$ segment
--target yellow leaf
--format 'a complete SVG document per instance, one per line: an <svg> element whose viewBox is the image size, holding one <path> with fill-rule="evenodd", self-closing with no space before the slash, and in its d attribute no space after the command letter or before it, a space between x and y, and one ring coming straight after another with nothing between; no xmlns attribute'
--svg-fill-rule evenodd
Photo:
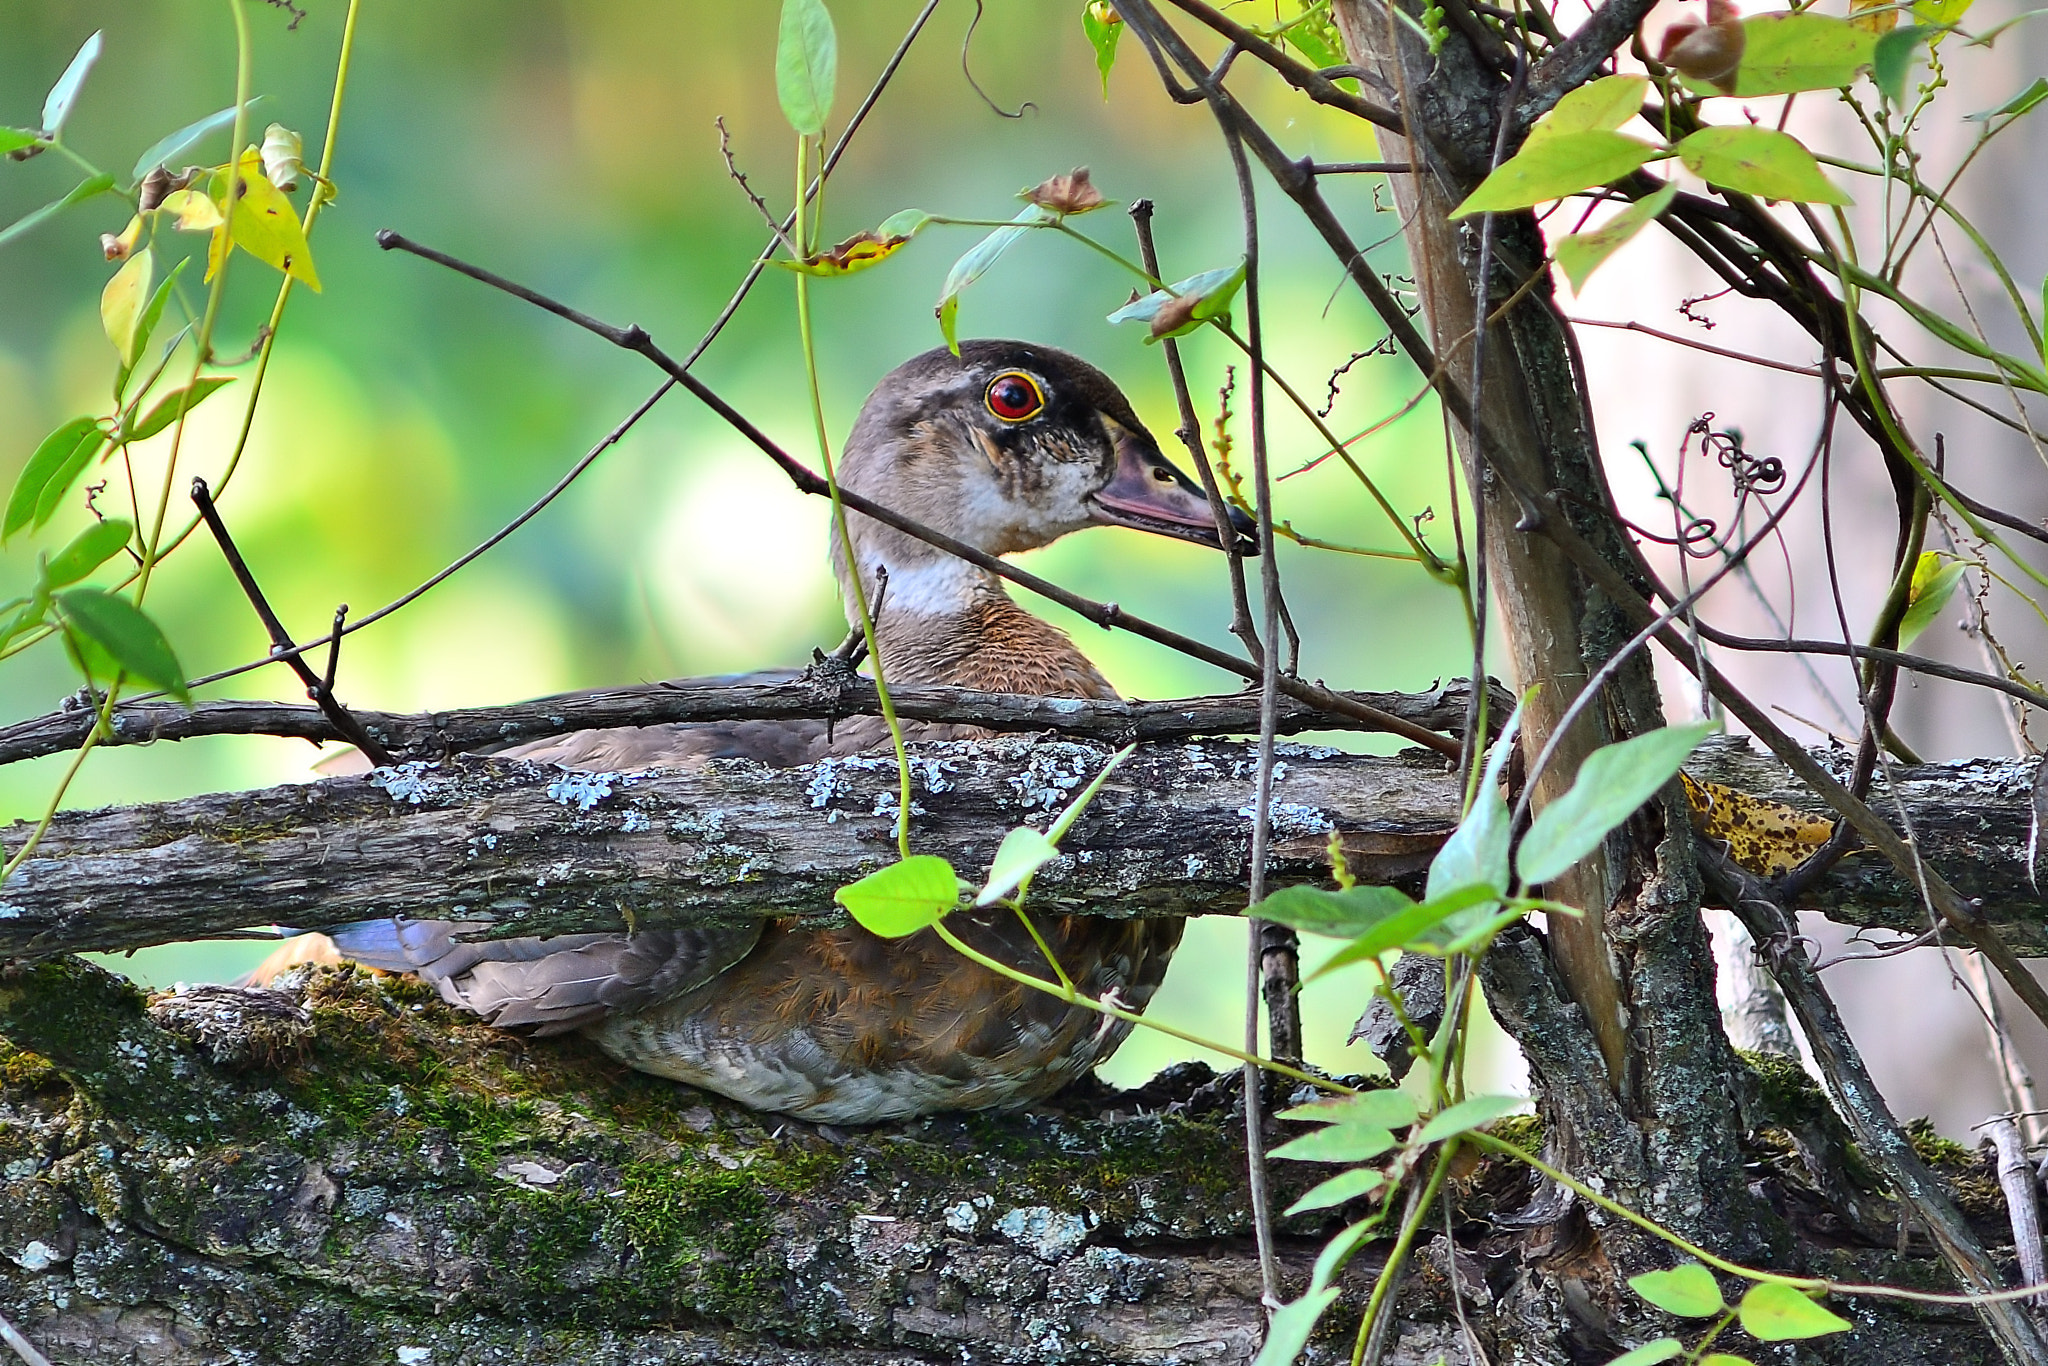
<svg viewBox="0 0 2048 1366"><path fill-rule="evenodd" d="M1899 11L1895 6L1896 0L1850 0L1850 23L1863 30L1880 35L1891 32L1899 23ZM1872 10L1878 11L1874 13L1863 13Z"/></svg>
<svg viewBox="0 0 2048 1366"><path fill-rule="evenodd" d="M153 254L151 248L145 247L129 257L104 288L101 301L101 315L105 332L126 367L133 364L138 320L147 301L153 282Z"/></svg>
<svg viewBox="0 0 2048 1366"><path fill-rule="evenodd" d="M200 190L188 188L168 193L157 207L177 215L175 226L178 230L192 232L209 231L221 225L223 218L219 207L214 200Z"/></svg>
<svg viewBox="0 0 2048 1366"><path fill-rule="evenodd" d="M1685 774L1680 774L1697 829L1709 840L1726 845L1730 857L1739 865L1758 876L1775 877L1791 870L1825 843L1834 825L1823 817L1713 783L1702 783Z"/></svg>
<svg viewBox="0 0 2048 1366"><path fill-rule="evenodd" d="M895 234L878 235L874 232L864 231L831 248L800 261L793 261L777 258L773 264L805 274L817 276L839 276L853 273L880 263L911 240L909 235Z"/></svg>
<svg viewBox="0 0 2048 1366"><path fill-rule="evenodd" d="M265 176L259 151L253 146L245 151L237 165L227 224L217 229L209 248L207 279L211 279L219 268L229 244L236 245L267 264L319 291L321 287L300 222L289 200Z"/></svg>

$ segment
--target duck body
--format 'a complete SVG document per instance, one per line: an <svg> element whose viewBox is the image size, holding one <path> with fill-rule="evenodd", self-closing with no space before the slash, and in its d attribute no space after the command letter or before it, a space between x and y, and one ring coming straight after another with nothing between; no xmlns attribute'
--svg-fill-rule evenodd
<svg viewBox="0 0 2048 1366"><path fill-rule="evenodd" d="M723 1094L751 1107L824 1123L873 1123L943 1110L1014 1108L1047 1096L1110 1056L1131 1026L976 965L929 931L886 941L853 924L821 931L778 920L746 928L463 942L469 923L375 920L334 932L340 954L372 966L420 973L452 1003L501 1026L548 1034L577 1029L625 1065ZM1168 464L1112 382L1077 357L1021 343L980 341L914 358L882 381L862 412L840 462L844 485L997 555L1034 547L1084 525L1123 524L1219 545L1207 498ZM851 515L852 560L835 537L832 560L847 600L857 572L877 613L877 647L888 680L1050 696L1114 698L1111 686L1061 631L1016 606L996 576L878 523ZM863 718L833 728L745 723L596 730L507 751L514 756L597 772L689 764L717 756L787 764L866 750L888 740L879 720ZM1153 997L1182 932L1180 920L1055 916L1033 921L1078 991L1137 1012ZM1004 906L953 913L947 927L982 953L1045 980L1054 975L1018 914ZM906 739L970 738L972 728L910 724Z"/></svg>

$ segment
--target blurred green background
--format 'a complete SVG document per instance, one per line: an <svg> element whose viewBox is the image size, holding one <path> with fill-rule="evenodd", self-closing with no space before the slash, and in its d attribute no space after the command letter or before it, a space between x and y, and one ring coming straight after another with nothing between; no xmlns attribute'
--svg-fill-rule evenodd
<svg viewBox="0 0 2048 1366"><path fill-rule="evenodd" d="M341 190L311 244L325 293L294 292L243 465L222 509L282 617L302 637L321 633L337 602L364 613L422 580L522 509L656 385L648 366L505 296L372 243L389 226L687 350L763 245L761 220L723 173L713 117L724 115L741 165L778 210L788 204L793 148L771 88L775 6L765 3L440 3L364 5L334 176ZM506 701L568 688L798 662L844 632L824 557L826 515L689 397L672 395L543 516L462 575L344 648L339 692L359 706L415 710ZM1153 198L1166 270L1176 276L1234 261L1240 248L1235 187L1209 116L1167 101L1133 40L1103 97L1075 2L991 5L967 57L1003 118L962 78L962 42L974 6L947 0L841 167L826 200L827 241L911 206L962 217L1009 217L1019 188L1083 163L1113 199ZM95 28L107 44L66 132L78 153L121 176L157 137L233 101L235 46L228 0L8 0L0 49L0 124L35 125L47 87ZM9 480L42 435L66 417L105 408L114 361L96 312L108 265L97 239L127 222L128 207L109 195L0 247L0 460ZM1410 689L1467 671L1455 598L1401 563L1298 550L1281 558L1308 675L1342 686ZM1111 371L1162 436L1176 424L1162 361L1137 330L1104 324L1132 283L1099 256L1047 236L1024 240L964 298L962 334L1009 335L1069 346ZM884 266L814 291L828 417L840 433L883 372L939 340L931 309L949 266L979 232L934 227ZM1264 216L1268 345L1299 388L1319 402L1330 371L1383 335L1326 250L1274 194ZM1228 645L1224 566L1212 553L1131 532L1097 530L1032 556L1037 572L1195 635ZM66 804L90 807L308 779L316 751L285 740L218 739L94 754ZM792 450L811 448L789 276L769 273L697 371ZM252 2L257 128L273 119L300 131L318 162L345 5L307 0L304 19ZM168 561L149 600L193 675L263 655L263 632L203 537ZM1195 924L1155 1012L1225 1040L1240 1035L1244 925L1216 919ZM1405 513L1435 509L1439 545L1449 543L1442 432L1428 405L1358 450ZM1356 482L1335 463L1281 485L1280 510L1305 533L1365 547L1399 543ZM1124 693L1152 697L1234 689L1236 680L1132 638L1068 624ZM1241 64L1237 81L1292 150L1338 161L1376 155L1363 126L1316 109ZM920 7L905 0L838 0L841 125ZM1349 434L1405 403L1420 381L1406 362L1374 356L1349 371L1332 422ZM76 684L60 652L47 645L0 666L0 712L10 721L51 710ZM1350 1071L1368 1060L1341 1042L1366 995L1362 978L1343 975L1307 990L1313 1060ZM120 964L150 982L222 979L261 957L264 945L175 945ZM171 509L182 520L187 475L218 471L240 419L246 379L194 414ZM238 255L216 349L241 353L269 312L278 276ZM60 195L80 177L58 154L0 166L0 224ZM1398 228L1370 177L1324 182L1361 242L1384 243ZM83 503L0 554L1 596L24 588L34 560L83 524ZM30 819L45 806L65 759L0 768L5 815ZM1187 346L1195 393L1211 414L1231 354L1204 335ZM1142 1029L1107 1070L1128 1082L1187 1051ZM291 677L275 667L212 689L207 695L297 697ZM1314 455L1306 425L1283 413L1274 420L1276 469ZM1113 208L1078 223L1119 250L1134 251L1127 219ZM162 440L137 460L145 489L161 482ZM1380 270L1403 269L1397 243L1374 251ZM224 161L225 133L188 159ZM205 239L180 236L157 249L200 251Z"/></svg>

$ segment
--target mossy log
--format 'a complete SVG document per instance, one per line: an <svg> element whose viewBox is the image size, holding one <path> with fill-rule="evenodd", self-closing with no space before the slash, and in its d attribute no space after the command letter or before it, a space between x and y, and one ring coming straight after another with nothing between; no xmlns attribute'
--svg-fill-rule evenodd
<svg viewBox="0 0 2048 1366"><path fill-rule="evenodd" d="M0 1191L0 1311L55 1363L481 1366L485 1363L1247 1363L1264 1330L1248 1224L1236 1082L1187 1065L1129 1093L1090 1085L1028 1115L948 1117L845 1133L761 1115L613 1065L574 1039L523 1042L465 1021L412 982L335 969L301 969L275 993L204 988L152 1000L79 959L0 972ZM1515 1169L1486 1165L1459 1179L1453 1238L1428 1234L1404 1289L1388 1364L1467 1360L1466 1332L1493 1363L1598 1360L1669 1329L1621 1292L1576 1212L1532 1235L1518 1227L1545 1194ZM1825 1104L1794 1068L1757 1088L1788 1126L1760 1132L1757 1174L1809 1238L1808 1263L1844 1279L1938 1285L1938 1262L1884 1224L1885 1201L1801 1176L1796 1154L1825 1120ZM1996 1359L1967 1310L1900 1312L1859 1301L1854 1335L1802 1350L1801 1360L1969 1365ZM1347 1360L1357 1310L1380 1258L1368 1247L1307 1359ZM1330 1211L1283 1223L1280 1253L1290 1295L1340 1215ZM1992 1231L2001 1217L1989 1169L1958 1149L1948 1160ZM1319 1175L1279 1163L1277 1201L1288 1202Z"/></svg>

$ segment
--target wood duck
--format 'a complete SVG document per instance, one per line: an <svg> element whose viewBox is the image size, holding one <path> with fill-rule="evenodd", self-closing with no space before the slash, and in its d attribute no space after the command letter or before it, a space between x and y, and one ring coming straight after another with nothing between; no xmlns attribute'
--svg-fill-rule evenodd
<svg viewBox="0 0 2048 1366"><path fill-rule="evenodd" d="M819 931L776 920L741 929L681 929L460 943L474 924L383 919L333 931L338 953L361 964L422 975L451 1003L501 1027L543 1034L579 1030L628 1066L721 1093L752 1107L828 1124L872 1123L938 1111L1020 1106L1050 1094L1111 1054L1130 1027L1013 983L970 962L929 932L887 942L854 925ZM1220 547L1219 533L1205 494L1169 463L1114 383L1094 366L1059 350L1015 341L979 340L917 356L883 378L857 418L838 469L844 486L995 555L1029 550L1085 526L1122 525ZM854 567L833 537L832 563L847 603L856 566L872 603L881 598L878 649L889 680L1042 695L1113 698L1113 689L1063 632L1016 606L996 576L858 514L848 514ZM886 737L878 723L839 726L829 741L823 724L670 725L588 732L508 750L509 755L601 772L672 765L722 755L789 764L865 748ZM1156 991L1183 929L1179 920L1049 916L1039 928L1079 990L1139 1011ZM1043 956L1012 912L997 908L949 917L948 927L987 954L1045 976ZM955 738L959 729L912 723L910 739ZM1240 548L1251 551L1250 521L1234 513Z"/></svg>

